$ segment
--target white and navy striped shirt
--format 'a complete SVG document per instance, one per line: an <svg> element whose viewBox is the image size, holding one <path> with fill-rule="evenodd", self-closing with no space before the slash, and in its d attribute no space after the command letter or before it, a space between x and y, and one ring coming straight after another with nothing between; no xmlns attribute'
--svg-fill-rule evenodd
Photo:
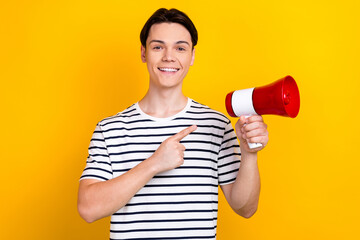
<svg viewBox="0 0 360 240"><path fill-rule="evenodd" d="M110 239L126 240L155 239L167 240L194 239L216 239L218 199L218 185L225 185L235 181L240 163L240 150L236 136L229 120L226 116L190 99L184 110L169 118L154 118L142 112L137 103L125 110L112 117L107 118L99 122L93 134L89 148L89 155L81 179L96 179L104 181L114 178L124 173L151 156L165 139L194 124L198 125L197 129L180 141L186 148L184 155L184 164L178 168L158 174L152 179L122 208L111 216Z"/></svg>

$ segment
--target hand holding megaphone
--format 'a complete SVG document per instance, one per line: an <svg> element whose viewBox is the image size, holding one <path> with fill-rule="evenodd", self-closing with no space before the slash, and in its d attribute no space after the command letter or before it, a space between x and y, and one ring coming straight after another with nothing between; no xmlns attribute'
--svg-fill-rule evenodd
<svg viewBox="0 0 360 240"><path fill-rule="evenodd" d="M245 148L242 150L253 152L257 151L267 144L269 138L268 137L267 124L265 124L261 115L255 115L249 116L240 116L240 117L235 125L236 134L240 142L240 146ZM249 149L245 149L247 144Z"/></svg>
<svg viewBox="0 0 360 240"><path fill-rule="evenodd" d="M233 117L239 117L243 115L247 117L254 115L258 115L271 114L294 118L297 116L300 106L300 94L295 80L290 75L285 77L265 86L240 90L234 91L228 94L225 101L228 114ZM261 143L248 143L250 149L261 147Z"/></svg>

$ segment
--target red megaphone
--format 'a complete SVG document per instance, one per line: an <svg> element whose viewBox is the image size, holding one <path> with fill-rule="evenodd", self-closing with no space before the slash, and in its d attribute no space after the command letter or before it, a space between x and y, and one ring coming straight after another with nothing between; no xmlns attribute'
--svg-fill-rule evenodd
<svg viewBox="0 0 360 240"><path fill-rule="evenodd" d="M226 108L229 115L233 117L239 117L243 115L246 117L256 114L260 115L269 114L277 115L294 118L298 115L300 104L300 97L297 85L294 79L290 75L285 77L265 86L253 88L234 91L226 95ZM261 147L261 143L247 143L251 149Z"/></svg>
<svg viewBox="0 0 360 240"><path fill-rule="evenodd" d="M238 117L242 115L252 115L256 114L258 115L271 114L294 118L298 115L300 104L300 94L295 80L290 75L285 77L265 86L253 88L234 91L226 95L226 108L229 115L233 117Z"/></svg>

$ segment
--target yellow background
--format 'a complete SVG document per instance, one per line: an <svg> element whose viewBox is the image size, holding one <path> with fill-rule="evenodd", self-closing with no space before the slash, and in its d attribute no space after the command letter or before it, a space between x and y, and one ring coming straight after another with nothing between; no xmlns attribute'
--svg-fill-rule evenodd
<svg viewBox="0 0 360 240"><path fill-rule="evenodd" d="M246 1L115 1L46 1L34 0L30 1L2 1L0 5L0 37L1 167L1 226L0 239L108 239L109 219L103 219L89 225L79 217L76 207L78 180L85 165L88 144L97 122L124 109L141 98L145 93L148 83L147 67L141 63L139 33L147 18L159 7L174 7L185 11L193 20L199 32L199 41L196 51L195 63L185 80L184 89L188 96L217 110L225 112L224 99L226 94L233 90L265 85L289 74L296 78L301 94L301 108L298 117L293 119L276 116L264 116L270 132L270 144L259 154L262 188L259 210L253 218L247 220L234 215L220 194L218 240L243 239L360 239L359 151L359 104L360 6L358 0Z"/></svg>

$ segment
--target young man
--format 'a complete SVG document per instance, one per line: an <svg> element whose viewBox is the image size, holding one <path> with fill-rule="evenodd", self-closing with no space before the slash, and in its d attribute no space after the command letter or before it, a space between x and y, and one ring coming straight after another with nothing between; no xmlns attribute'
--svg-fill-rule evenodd
<svg viewBox="0 0 360 240"><path fill-rule="evenodd" d="M257 153L262 147L251 151L246 142L260 142L264 146L268 143L268 132L261 116L253 116L247 119L241 117L236 125L236 136L228 118L224 115L185 96L182 91L182 83L190 67L194 61L197 30L187 15L175 9L159 9L148 20L141 33L141 59L147 66L150 78L148 91L143 99L116 115L102 120L97 125L90 143L88 161L80 180L78 203L78 209L81 216L89 222L111 215L110 239L216 239L218 187L219 184L228 202L235 212L247 218L253 215L257 209L260 187L259 174L257 164ZM241 167L240 164L240 149L241 147ZM239 148L237 136L241 143Z"/></svg>

